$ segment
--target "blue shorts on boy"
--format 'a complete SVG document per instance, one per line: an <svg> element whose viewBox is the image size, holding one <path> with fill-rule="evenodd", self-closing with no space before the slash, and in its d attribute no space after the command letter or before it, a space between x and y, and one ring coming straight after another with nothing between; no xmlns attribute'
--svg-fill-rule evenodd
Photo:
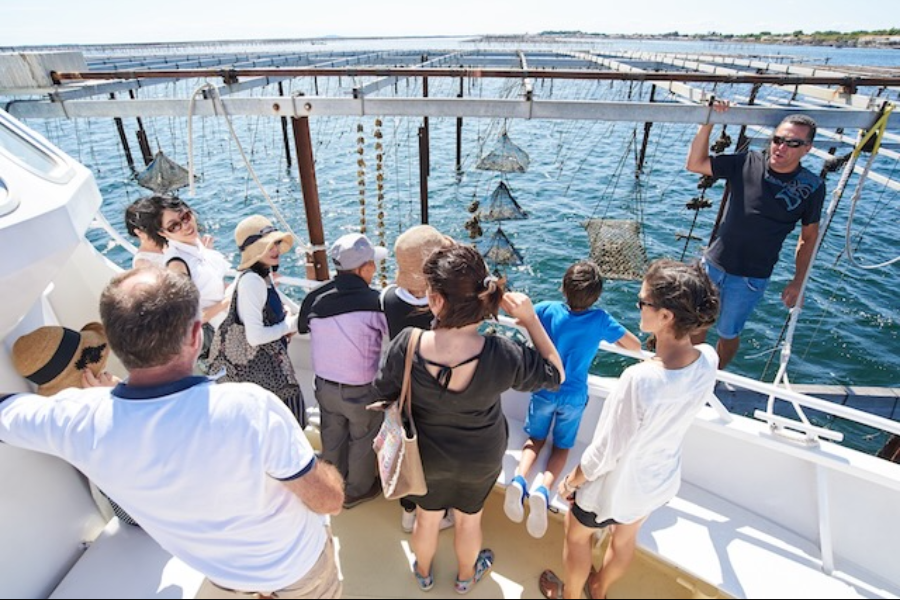
<svg viewBox="0 0 900 600"><path fill-rule="evenodd" d="M566 374L566 379L557 392L540 391L532 396L525 424L525 431L530 437L540 440L546 440L553 425L553 446L565 449L573 447L588 396L587 380L591 364L601 341L615 343L625 335L626 329L603 309L591 308L581 311L572 311L566 303L558 301L539 302L535 307L536 314L556 347L562 359Z"/></svg>

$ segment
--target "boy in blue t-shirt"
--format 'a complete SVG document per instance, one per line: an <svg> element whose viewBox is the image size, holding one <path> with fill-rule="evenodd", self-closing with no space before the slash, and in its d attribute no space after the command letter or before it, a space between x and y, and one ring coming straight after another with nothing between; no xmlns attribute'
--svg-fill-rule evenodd
<svg viewBox="0 0 900 600"><path fill-rule="evenodd" d="M549 490L565 466L569 451L573 447L588 398L587 380L590 366L602 340L629 350L641 350L639 338L628 331L603 309L591 307L601 296L603 281L598 265L589 261L581 261L570 266L564 275L562 290L567 302L554 301L540 302L535 307L535 311L562 358L566 375L565 381L556 392L541 390L532 395L524 428L529 437L523 448L521 458L514 478L506 490L504 509L511 521L520 522L524 519L524 499L528 496L530 513L526 526L530 535L539 538L546 533ZM526 479L546 441L552 426L553 447L545 470L536 476L530 493L526 494L527 484Z"/></svg>

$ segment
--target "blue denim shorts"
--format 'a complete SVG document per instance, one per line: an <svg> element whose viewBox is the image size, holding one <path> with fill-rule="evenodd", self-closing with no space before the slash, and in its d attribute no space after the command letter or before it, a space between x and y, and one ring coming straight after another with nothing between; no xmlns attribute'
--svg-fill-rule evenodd
<svg viewBox="0 0 900 600"><path fill-rule="evenodd" d="M762 298L770 278L758 278L730 275L718 268L707 260L703 260L703 264L713 284L718 288L720 296L720 312L716 325L716 330L719 336L724 339L733 339L739 336L755 307Z"/></svg>
<svg viewBox="0 0 900 600"><path fill-rule="evenodd" d="M529 436L537 440L547 440L552 424L553 434L553 446L562 449L571 449L575 444L576 438L587 401L586 395L561 394L552 392L541 391L533 394L528 409L524 429Z"/></svg>

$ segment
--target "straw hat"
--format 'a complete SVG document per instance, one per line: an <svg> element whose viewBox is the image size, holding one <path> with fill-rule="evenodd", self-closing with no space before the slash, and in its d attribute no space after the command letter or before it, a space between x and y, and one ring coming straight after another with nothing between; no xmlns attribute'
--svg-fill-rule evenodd
<svg viewBox="0 0 900 600"><path fill-rule="evenodd" d="M83 369L88 368L97 376L104 371L109 354L109 347L103 326L98 322L91 322L84 326L80 332L60 326L43 326L17 339L12 348L12 357L15 368L19 374L38 385L38 394L49 396L69 387L81 388Z"/></svg>
<svg viewBox="0 0 900 600"><path fill-rule="evenodd" d="M425 261L435 250L453 244L453 239L442 234L432 226L426 225L418 225L408 229L397 238L394 248L395 259L398 267L396 281L398 286L408 291L413 295L420 298L425 296L426 286L426 281L422 272Z"/></svg>
<svg viewBox="0 0 900 600"><path fill-rule="evenodd" d="M253 215L241 221L235 229L235 240L241 253L241 262L238 267L238 271L249 268L268 252L273 244L280 241L280 254L284 254L293 244L295 238L290 234L277 231L270 220L260 215Z"/></svg>

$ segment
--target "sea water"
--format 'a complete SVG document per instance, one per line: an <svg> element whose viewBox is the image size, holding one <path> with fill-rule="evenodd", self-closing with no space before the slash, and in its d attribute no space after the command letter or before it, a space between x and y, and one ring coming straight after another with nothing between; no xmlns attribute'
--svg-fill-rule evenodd
<svg viewBox="0 0 900 600"><path fill-rule="evenodd" d="M721 182L705 193L713 206L697 214L684 206L699 193L697 176L684 170L685 155L697 126L660 123L651 126L644 172L636 178L635 165L644 123L491 119L464 119L461 173L456 171L456 119L430 118L429 223L460 241L479 243L465 228L474 200L486 210L489 194L504 180L528 216L525 220L481 223L486 238L500 226L525 259L521 266L497 266L513 287L537 300L560 300L561 277L571 263L590 255L584 220L591 218L634 220L641 224L647 258L697 259L708 242L723 189ZM900 264L869 270L850 264L844 247L850 197L857 182L853 177L815 264L794 340L788 372L791 383L900 386L900 329L896 294ZM421 118L369 117L313 117L310 123L326 244L364 225L370 238L389 247L404 229L420 222L418 134ZM239 145L222 118L193 118L193 158L198 177L194 197L185 188L178 193L196 210L206 231L216 237L215 246L236 265L239 261L233 235L236 223L254 212L274 218L274 212L241 157L242 149L266 193L303 244L309 239L295 160L287 167L280 119L257 117L232 117ZM104 199L102 213L121 232L125 206L150 192L138 186L128 168L112 119L29 121L31 126L93 170ZM744 331L740 352L728 370L753 378L774 378L788 315L779 294L792 275L797 232L787 239L768 291ZM736 44L603 40L591 49L751 54L782 63L797 58L814 64L900 66L900 51ZM859 200L851 244L862 263L880 263L900 254L897 192L868 181ZM534 85L535 98L602 100L647 100L649 84L613 82L572 82L537 80ZM143 118L151 147L188 166L187 115L176 118ZM630 330L638 334L637 281L608 280L599 304ZM531 157L527 172L503 174L475 169L478 160L493 148L503 131ZM346 98L363 80L345 78L299 78L285 83L285 91ZM466 47L466 40L333 40L328 49ZM523 93L518 80L467 80L465 97L518 98ZM194 80L142 88L140 98L186 97L203 82ZM89 234L97 247L122 266L130 265L130 256L99 229ZM597 375L617 375L630 361L600 353L592 368ZM429 97L456 97L459 80L431 78ZM421 81L407 78L379 94L422 96ZM304 277L305 256L296 252L283 259L283 273ZM143 169L134 135L134 119L124 120L136 161ZM739 99L747 87L715 89L718 97ZM892 176L897 163L879 157L875 169ZM255 97L279 94L272 84L246 93ZM390 281L395 269L390 259L377 281ZM826 207L840 174L828 175ZM823 162L810 154L803 162L817 173ZM763 135L750 130L756 150L765 147ZM379 203L378 174L383 175L383 200ZM298 46L301 50L322 51L322 46Z"/></svg>

